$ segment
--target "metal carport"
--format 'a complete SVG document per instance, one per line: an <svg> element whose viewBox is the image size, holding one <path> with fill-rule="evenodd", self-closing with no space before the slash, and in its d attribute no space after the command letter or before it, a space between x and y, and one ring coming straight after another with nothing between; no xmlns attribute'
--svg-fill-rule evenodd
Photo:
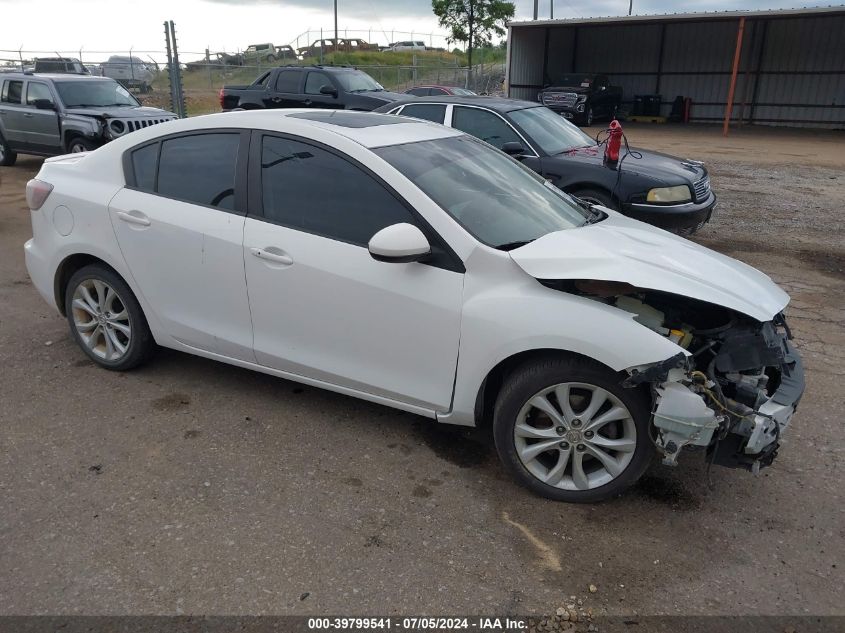
<svg viewBox="0 0 845 633"><path fill-rule="evenodd" d="M506 78L509 97L536 100L538 90L565 73L601 73L609 75L612 83L623 86L625 104L630 104L635 94L662 94L661 114L667 115L676 96L692 98L691 122L722 122L730 111L730 122L828 128L845 128L845 6L763 11L744 11L510 22ZM732 82L735 86L731 108L727 108ZM738 44L739 54L734 74L734 65Z"/></svg>

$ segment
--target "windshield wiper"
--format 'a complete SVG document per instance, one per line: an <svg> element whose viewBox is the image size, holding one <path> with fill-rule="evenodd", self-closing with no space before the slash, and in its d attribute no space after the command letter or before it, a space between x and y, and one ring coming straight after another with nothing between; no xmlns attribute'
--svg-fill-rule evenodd
<svg viewBox="0 0 845 633"><path fill-rule="evenodd" d="M534 239L527 240L515 241L498 245L494 248L505 251L510 251L521 247L530 243L534 241Z"/></svg>

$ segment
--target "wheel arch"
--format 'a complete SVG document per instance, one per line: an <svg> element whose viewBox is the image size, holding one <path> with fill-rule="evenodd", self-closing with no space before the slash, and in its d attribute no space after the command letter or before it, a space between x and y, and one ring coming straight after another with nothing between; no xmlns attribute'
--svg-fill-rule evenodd
<svg viewBox="0 0 845 633"><path fill-rule="evenodd" d="M574 359L594 365L617 375L621 381L627 375L623 372L615 371L607 365L593 358L580 353L569 350L557 348L539 348L525 350L515 353L503 359L490 370L483 380L476 395L474 415L476 426L480 428L492 428L494 406L507 377L517 368L529 362L540 362L551 359ZM643 390L650 398L651 394L647 384L643 384L635 389Z"/></svg>
<svg viewBox="0 0 845 633"><path fill-rule="evenodd" d="M577 181L579 182L569 183L562 188L563 191L569 194L574 194L575 191L586 189L591 189L606 193L618 206L621 202L619 196L614 194L613 191L602 183L586 181Z"/></svg>
<svg viewBox="0 0 845 633"><path fill-rule="evenodd" d="M86 266L93 264L99 264L108 268L122 279L129 285L129 281L122 274L106 261L96 256L86 253L75 253L64 258L57 268L54 278L54 293L56 305L63 316L66 316L65 303L67 288L67 284L70 279L77 271Z"/></svg>

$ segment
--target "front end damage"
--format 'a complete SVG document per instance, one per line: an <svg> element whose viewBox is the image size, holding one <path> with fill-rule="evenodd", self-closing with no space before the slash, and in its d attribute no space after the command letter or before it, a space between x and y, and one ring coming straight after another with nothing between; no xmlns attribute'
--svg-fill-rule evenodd
<svg viewBox="0 0 845 633"><path fill-rule="evenodd" d="M660 363L630 368L623 385L632 389L648 386L653 396L653 439L666 465L675 465L682 451L704 451L710 463L757 472L772 463L804 390L804 374L800 358L794 347L790 330L781 312L768 322L761 322L733 310L698 300L613 282L576 281L555 283L568 286L560 289L604 302L632 314L639 323L675 342L683 351Z"/></svg>

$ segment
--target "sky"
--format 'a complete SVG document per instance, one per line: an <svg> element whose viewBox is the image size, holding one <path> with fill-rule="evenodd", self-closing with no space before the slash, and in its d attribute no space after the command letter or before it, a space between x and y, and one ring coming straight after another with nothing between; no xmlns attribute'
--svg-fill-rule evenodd
<svg viewBox="0 0 845 633"><path fill-rule="evenodd" d="M235 52L253 43L295 44L303 47L318 38L321 27L329 38L333 29L332 0L0 0L0 59L16 59L18 49L40 53L82 54L83 61L104 61L109 52L126 54L130 51L164 51L163 21L175 21L182 62L200 56L204 50ZM347 35L381 43L405 39L420 39L433 46L447 46L428 0L338 0L339 29ZM634 0L634 14L753 9L788 8L800 3L795 0L687 0L683 5L667 0ZM623 15L627 13L629 0L592 0L589 4L574 0L555 0L555 18ZM533 11L533 0L516 0L516 20L531 19ZM540 0L540 18L548 18L550 0Z"/></svg>

